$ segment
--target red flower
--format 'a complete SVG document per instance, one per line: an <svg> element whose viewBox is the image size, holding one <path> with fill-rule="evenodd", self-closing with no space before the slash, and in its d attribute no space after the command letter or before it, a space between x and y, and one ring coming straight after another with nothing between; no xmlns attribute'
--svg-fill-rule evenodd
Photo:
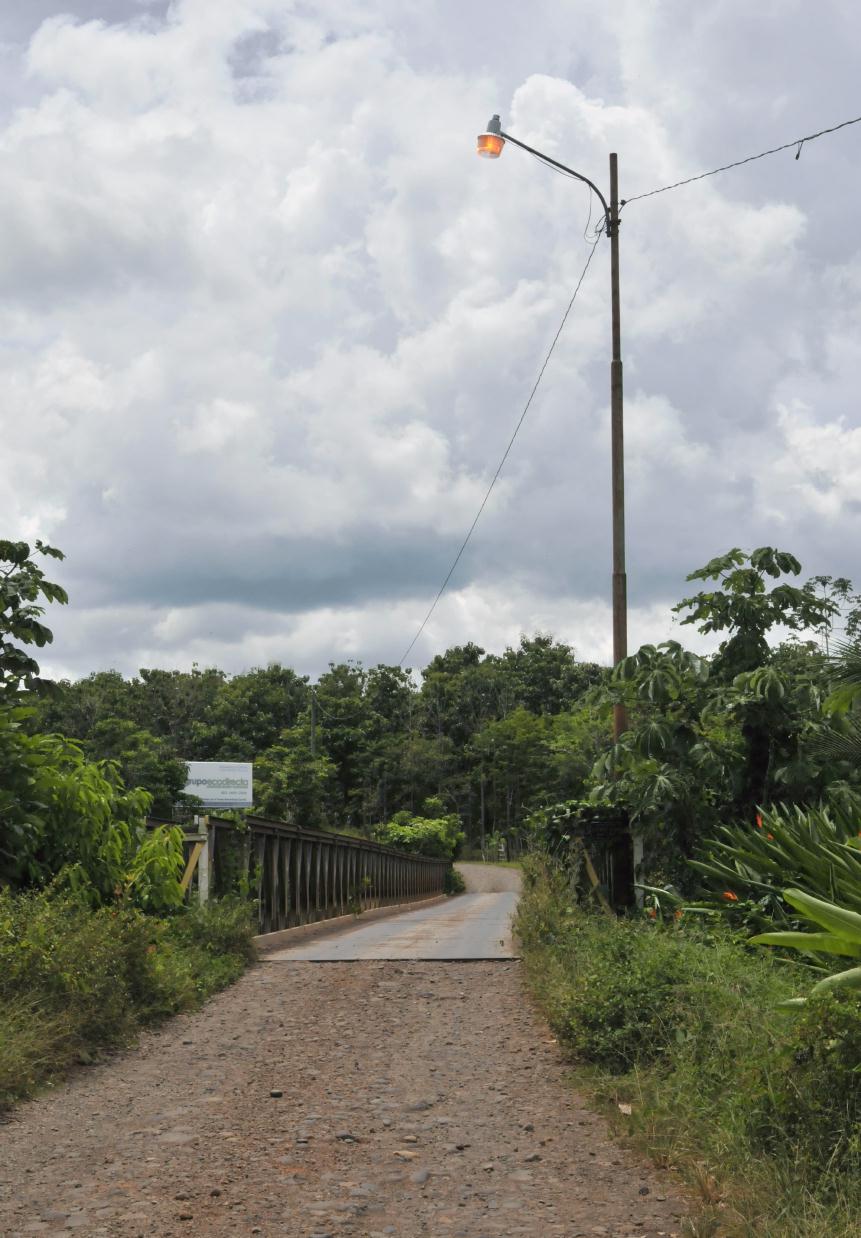
<svg viewBox="0 0 861 1238"><path fill-rule="evenodd" d="M729 901L734 902L738 901L738 896L734 892L730 891L724 891L722 895L723 899Z"/></svg>
<svg viewBox="0 0 861 1238"><path fill-rule="evenodd" d="M761 814L757 812L756 816L756 820L757 828L762 829L763 827L763 820Z"/></svg>

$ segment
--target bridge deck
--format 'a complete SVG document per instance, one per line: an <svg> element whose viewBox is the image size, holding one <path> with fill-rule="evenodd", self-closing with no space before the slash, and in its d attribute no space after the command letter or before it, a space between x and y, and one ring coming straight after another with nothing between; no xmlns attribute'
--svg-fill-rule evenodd
<svg viewBox="0 0 861 1238"><path fill-rule="evenodd" d="M519 896L515 890L505 892L465 894L445 902L365 924L359 919L355 925L338 934L273 951L266 956L268 962L291 961L335 962L367 960L414 960L437 961L506 959L516 958L511 932L511 919Z"/></svg>

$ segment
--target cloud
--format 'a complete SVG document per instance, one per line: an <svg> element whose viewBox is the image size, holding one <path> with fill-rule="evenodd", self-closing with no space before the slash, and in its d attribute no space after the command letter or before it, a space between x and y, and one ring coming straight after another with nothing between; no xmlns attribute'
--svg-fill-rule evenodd
<svg viewBox="0 0 861 1238"><path fill-rule="evenodd" d="M702 6L583 5L479 3L467 6L255 0L103 5L76 0L66 13L47 3L0 25L8 94L0 111L0 380L5 450L0 460L0 515L5 532L47 537L63 548L72 608L55 618L57 666L81 674L111 659L123 667L215 660L232 669L271 657L318 669L341 649L369 661L400 656L439 586L487 488L589 253L584 231L599 218L586 190L509 148L495 165L474 158L472 138L494 109L518 135L605 184L608 150L619 151L623 195L641 192L853 113L856 76L844 51L853 26L838 0L819 5L814 32L802 6L779 0L752 14L737 0L711 0ZM861 178L850 155L858 129L818 144L624 207L621 245L632 642L662 633L687 571L731 545L784 544L815 570L857 576L858 243L848 215ZM605 656L609 569L609 316L606 242L602 242L508 463L442 605L414 656L469 638L493 648L535 625L568 637L588 656ZM833 72L806 91L797 73L811 47L833 51Z"/></svg>

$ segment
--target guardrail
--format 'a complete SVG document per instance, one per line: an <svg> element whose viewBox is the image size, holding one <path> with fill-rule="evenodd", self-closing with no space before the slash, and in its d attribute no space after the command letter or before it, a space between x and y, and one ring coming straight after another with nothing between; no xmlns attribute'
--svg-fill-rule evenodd
<svg viewBox="0 0 861 1238"><path fill-rule="evenodd" d="M210 816L199 816L184 830L188 861L182 884L186 890L196 882L196 893L201 902L245 883L257 895L259 932L266 933L382 906L431 898L443 893L448 861L404 853L366 839L320 831L249 815L243 831L230 821Z"/></svg>

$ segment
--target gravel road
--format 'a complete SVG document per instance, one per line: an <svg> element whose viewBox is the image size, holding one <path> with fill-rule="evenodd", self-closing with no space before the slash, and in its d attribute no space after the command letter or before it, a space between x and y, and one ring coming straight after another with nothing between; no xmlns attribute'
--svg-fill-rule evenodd
<svg viewBox="0 0 861 1238"><path fill-rule="evenodd" d="M466 862L459 862L455 866L464 878L468 893L485 893L520 892L521 886L521 872L519 868L500 865Z"/></svg>
<svg viewBox="0 0 861 1238"><path fill-rule="evenodd" d="M566 1086L557 1047L524 996L518 962L263 962L196 1014L176 1018L128 1053L81 1071L67 1084L16 1111L0 1129L0 1234L187 1235L278 1235L287 1238L439 1238L516 1238L634 1237L678 1234L685 1205L668 1182L612 1142L604 1125Z"/></svg>

